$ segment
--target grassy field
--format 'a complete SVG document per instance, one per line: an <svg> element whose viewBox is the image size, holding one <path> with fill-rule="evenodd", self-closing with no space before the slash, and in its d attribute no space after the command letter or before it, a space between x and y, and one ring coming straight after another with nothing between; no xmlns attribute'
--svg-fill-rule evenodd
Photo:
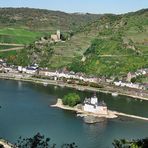
<svg viewBox="0 0 148 148"><path fill-rule="evenodd" d="M3 43L8 43L23 44L28 44L34 41L38 38L42 36L44 34L40 32L35 32L24 29L8 28L1 28L0 31L0 42Z"/></svg>
<svg viewBox="0 0 148 148"><path fill-rule="evenodd" d="M17 51L7 51L3 52L0 52L0 58L12 58L17 54ZM12 59L12 60L13 60L14 59Z"/></svg>

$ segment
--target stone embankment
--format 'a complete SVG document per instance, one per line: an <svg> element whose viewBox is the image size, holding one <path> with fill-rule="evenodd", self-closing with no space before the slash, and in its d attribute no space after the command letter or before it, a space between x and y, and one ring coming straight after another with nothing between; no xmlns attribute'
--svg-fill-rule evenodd
<svg viewBox="0 0 148 148"><path fill-rule="evenodd" d="M127 114L115 111L111 111L112 113L119 116L123 116L137 119L148 121L148 118L134 115Z"/></svg>

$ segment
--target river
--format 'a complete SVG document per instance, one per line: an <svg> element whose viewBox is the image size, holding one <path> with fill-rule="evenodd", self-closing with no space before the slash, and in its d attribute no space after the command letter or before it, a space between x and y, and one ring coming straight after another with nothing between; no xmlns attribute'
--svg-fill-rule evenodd
<svg viewBox="0 0 148 148"><path fill-rule="evenodd" d="M7 80L0 80L0 136L7 140L11 142L15 142L18 138L20 136L24 137L33 135L39 132L43 134L47 137L51 137L51 143L57 143L58 146L66 142L75 142L81 148L108 148L112 147L112 143L114 139L118 138L142 138L148 136L148 122L146 121L127 118L111 119L105 122L91 125L85 123L81 117L77 117L74 112L69 111L65 111L57 108L51 108L50 105L56 103L57 98L62 98L62 96L70 92L74 92L79 93L83 100L86 96L90 96L94 93L92 92L79 91L74 89L68 88L64 88L50 85L46 87L42 85L24 82ZM98 98L105 101L109 109L119 111L125 113L146 117L148 117L148 101L141 101L138 99L134 99L129 97L123 96L114 97L109 94L97 93Z"/></svg>

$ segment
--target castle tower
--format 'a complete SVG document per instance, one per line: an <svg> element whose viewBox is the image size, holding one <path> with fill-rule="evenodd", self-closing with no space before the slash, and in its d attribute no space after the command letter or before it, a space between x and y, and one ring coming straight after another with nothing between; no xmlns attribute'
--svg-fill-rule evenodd
<svg viewBox="0 0 148 148"><path fill-rule="evenodd" d="M94 97L91 97L91 104L95 104L93 105L98 104L98 99L95 95Z"/></svg>
<svg viewBox="0 0 148 148"><path fill-rule="evenodd" d="M60 39L60 35L61 37L60 30L57 30L57 37L59 41Z"/></svg>

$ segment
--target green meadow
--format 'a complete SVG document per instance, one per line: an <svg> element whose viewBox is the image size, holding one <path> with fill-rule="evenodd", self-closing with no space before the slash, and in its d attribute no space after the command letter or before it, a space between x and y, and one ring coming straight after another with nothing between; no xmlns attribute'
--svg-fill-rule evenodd
<svg viewBox="0 0 148 148"><path fill-rule="evenodd" d="M27 44L31 43L37 39L37 38L41 37L43 33L39 32L32 31L25 29L8 28L7 28L0 28L0 42L3 43L8 43L23 44Z"/></svg>

